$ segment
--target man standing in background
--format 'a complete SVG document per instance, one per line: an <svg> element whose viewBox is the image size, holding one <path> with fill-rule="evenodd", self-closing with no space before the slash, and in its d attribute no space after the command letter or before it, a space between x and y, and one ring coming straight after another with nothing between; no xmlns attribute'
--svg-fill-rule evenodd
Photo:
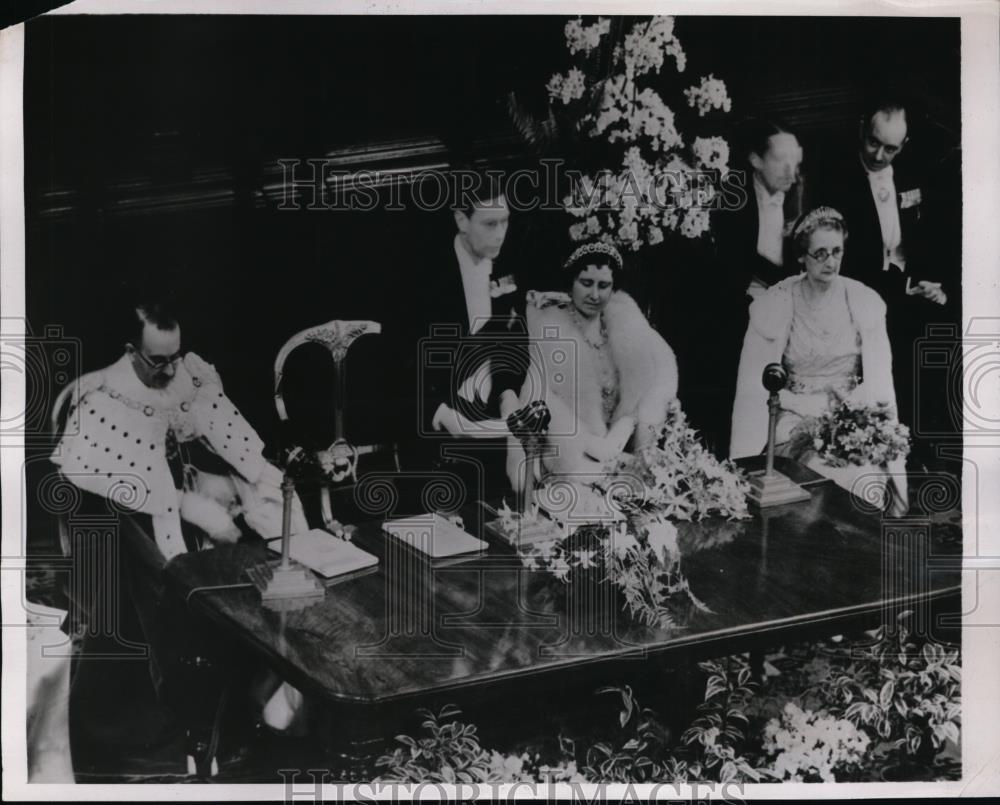
<svg viewBox="0 0 1000 805"><path fill-rule="evenodd" d="M924 334L926 325L943 316L942 306L948 302L948 292L939 273L947 269L939 255L947 252L945 245L934 243L943 236L927 215L926 180L911 162L899 158L909 143L910 118L905 104L900 99L883 95L866 106L859 127L858 151L831 165L818 189L825 203L839 210L846 220L849 236L841 269L844 275L857 279L879 292L887 306L887 328L892 350L894 382L900 420L911 427L937 414L929 410L918 411L915 341Z"/></svg>

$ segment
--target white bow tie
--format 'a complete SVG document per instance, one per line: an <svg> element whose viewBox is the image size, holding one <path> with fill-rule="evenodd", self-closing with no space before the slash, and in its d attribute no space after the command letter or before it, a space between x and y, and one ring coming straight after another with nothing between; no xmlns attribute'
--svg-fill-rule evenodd
<svg viewBox="0 0 1000 805"><path fill-rule="evenodd" d="M889 186L893 181L893 167L890 165L885 168L876 172L869 171L868 173L869 181L873 184L880 186Z"/></svg>

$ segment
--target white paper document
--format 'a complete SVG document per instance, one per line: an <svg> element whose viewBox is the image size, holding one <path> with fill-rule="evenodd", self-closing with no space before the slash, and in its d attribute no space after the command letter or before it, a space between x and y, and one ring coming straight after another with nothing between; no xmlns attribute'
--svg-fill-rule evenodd
<svg viewBox="0 0 1000 805"><path fill-rule="evenodd" d="M443 558L484 551L488 547L487 543L474 537L451 522L440 514L421 514L413 517L384 522L383 530L415 549L433 558Z"/></svg>

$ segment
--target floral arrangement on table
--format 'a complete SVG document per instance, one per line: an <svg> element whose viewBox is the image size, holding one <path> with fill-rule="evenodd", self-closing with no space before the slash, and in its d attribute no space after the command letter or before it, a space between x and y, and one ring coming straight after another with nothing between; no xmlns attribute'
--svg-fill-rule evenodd
<svg viewBox="0 0 1000 805"><path fill-rule="evenodd" d="M681 521L697 520L710 516L744 520L750 516L747 500L750 485L732 460L720 461L705 447L695 430L689 427L685 414L676 399L668 410L666 420L653 442L634 454L622 454L608 476L608 489L636 490L635 484L614 483L626 478L639 479L638 494L619 495L619 504L627 510L651 512Z"/></svg>
<svg viewBox="0 0 1000 805"><path fill-rule="evenodd" d="M907 455L909 451L909 429L898 421L895 410L885 403L869 404L842 400L818 417L804 419L794 430L791 437L801 452L815 451L826 464L837 467L874 465L879 466Z"/></svg>
<svg viewBox="0 0 1000 805"><path fill-rule="evenodd" d="M868 736L847 719L833 716L821 711L804 710L793 702L787 702L780 719L772 718L764 727L762 752L774 758L770 772L777 780L799 782L837 782L834 772L849 775L862 764L870 742Z"/></svg>
<svg viewBox="0 0 1000 805"><path fill-rule="evenodd" d="M661 72L670 61L679 75L686 70L687 56L675 33L675 22L672 16L652 16L629 25L623 18L601 18L586 26L580 17L565 24L566 45L573 65L567 72L554 74L547 83L548 115L540 122L529 117L512 97L512 113L528 142L544 143L567 131L584 144L572 150L585 151L587 140L609 146L598 170L587 170L562 203L576 220L568 229L572 240L598 238L630 251L662 243L666 232L677 231L687 238L698 238L709 229L709 209L716 191L710 178L726 174L729 158L729 145L721 136L697 136L687 140L678 129L678 117L657 92L668 82ZM684 91L683 112L701 118L714 112L729 112L732 106L724 82L709 74Z"/></svg>
<svg viewBox="0 0 1000 805"><path fill-rule="evenodd" d="M539 543L523 549L519 553L522 563L528 570L548 573L565 584L610 583L622 594L624 606L636 621L652 627L673 628L679 626L673 610L686 601L703 612L710 612L709 608L694 596L681 570L676 526L666 520L649 520L637 523L622 519L614 525L582 525L568 530L568 535L562 539Z"/></svg>
<svg viewBox="0 0 1000 805"><path fill-rule="evenodd" d="M747 501L748 483L731 461L719 461L704 446L675 402L654 442L633 455L625 454L609 463L606 473L580 482L559 481L542 485L536 492L536 503L525 513L514 512L505 503L498 512L496 530L514 546L527 570L550 573L557 580L569 584L583 578L614 584L624 598L623 605L635 620L648 626L668 628L679 626L674 611L685 602L703 612L711 610L695 596L681 570L681 551L676 521L693 521L712 516L727 520L749 519ZM690 529L688 550L705 548L700 542L716 540L712 530ZM721 540L727 541L734 535L728 532Z"/></svg>

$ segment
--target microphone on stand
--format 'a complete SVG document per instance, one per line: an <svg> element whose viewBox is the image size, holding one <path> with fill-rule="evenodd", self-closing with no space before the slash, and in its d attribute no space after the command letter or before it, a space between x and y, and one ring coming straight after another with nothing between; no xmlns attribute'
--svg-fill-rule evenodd
<svg viewBox="0 0 1000 805"><path fill-rule="evenodd" d="M788 477L774 469L774 456L777 420L780 412L780 403L779 392L786 386L788 378L787 372L778 362L766 365L762 375L762 384L769 393L768 404L769 417L765 469L751 474L749 479L751 487L750 500L760 508L809 500L811 495Z"/></svg>
<svg viewBox="0 0 1000 805"><path fill-rule="evenodd" d="M768 406L769 412L768 435L766 455L765 475L773 475L774 449L777 419L780 408L779 392L787 385L787 372L779 363L771 363L765 367L762 377L762 384L769 393Z"/></svg>
<svg viewBox="0 0 1000 805"><path fill-rule="evenodd" d="M246 569L246 574L260 593L263 605L282 612L306 607L325 599L325 589L312 571L291 558L290 551L292 511L295 492L294 471L305 454L301 447L295 447L289 451L285 460L281 488L283 501L281 559L277 562L265 561Z"/></svg>
<svg viewBox="0 0 1000 805"><path fill-rule="evenodd" d="M765 368L762 377L762 383L767 390L773 394L777 394L787 383L787 372L781 364L777 363L770 363Z"/></svg>

